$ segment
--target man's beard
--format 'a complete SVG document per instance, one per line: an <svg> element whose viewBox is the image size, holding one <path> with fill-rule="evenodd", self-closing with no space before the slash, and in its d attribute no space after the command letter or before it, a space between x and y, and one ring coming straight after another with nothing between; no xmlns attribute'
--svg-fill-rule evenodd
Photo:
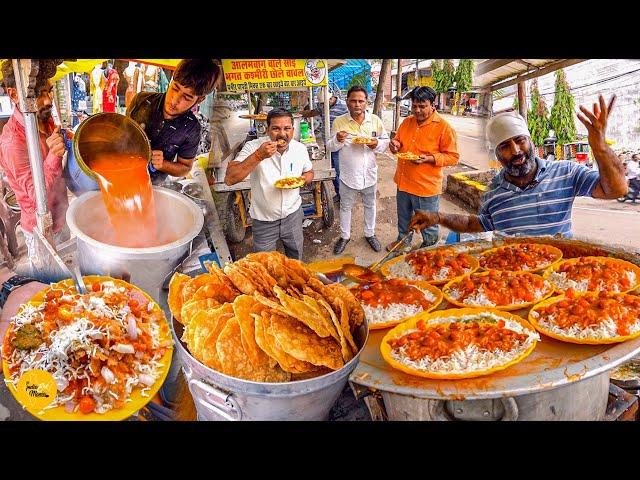
<svg viewBox="0 0 640 480"><path fill-rule="evenodd" d="M530 143L529 148L529 153L527 154L522 153L522 154L516 157L511 158L506 166L503 162L503 167L506 173L512 177L520 178L525 176L529 174L533 169L535 164L535 160L534 149L532 143ZM512 162L521 159L519 158L524 158L525 162L520 165L512 165ZM503 159L499 157L499 160L504 161Z"/></svg>
<svg viewBox="0 0 640 480"><path fill-rule="evenodd" d="M50 107L46 107L39 110L38 109L37 115L38 119L42 121L45 121L50 120L48 119L52 117L52 108Z"/></svg>

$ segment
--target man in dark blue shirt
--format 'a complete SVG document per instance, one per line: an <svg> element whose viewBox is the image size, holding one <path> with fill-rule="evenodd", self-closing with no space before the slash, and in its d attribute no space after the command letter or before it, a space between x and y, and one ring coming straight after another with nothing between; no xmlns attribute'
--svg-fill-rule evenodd
<svg viewBox="0 0 640 480"><path fill-rule="evenodd" d="M220 68L210 59L184 59L178 64L166 93L140 92L133 98L127 109L127 115L140 124L145 131L151 143L152 155L149 167L152 183L156 185L162 183L168 175L181 178L189 173L200 141L200 126L191 109L203 101L207 95L213 91L220 76Z"/></svg>

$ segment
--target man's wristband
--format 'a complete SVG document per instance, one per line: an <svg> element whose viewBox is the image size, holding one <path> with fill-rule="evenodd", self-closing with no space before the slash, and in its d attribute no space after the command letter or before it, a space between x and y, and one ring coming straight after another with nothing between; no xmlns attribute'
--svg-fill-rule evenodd
<svg viewBox="0 0 640 480"><path fill-rule="evenodd" d="M0 309L3 308L11 292L21 286L31 282L38 281L34 279L29 277L18 275L14 275L7 280L3 283L0 289Z"/></svg>

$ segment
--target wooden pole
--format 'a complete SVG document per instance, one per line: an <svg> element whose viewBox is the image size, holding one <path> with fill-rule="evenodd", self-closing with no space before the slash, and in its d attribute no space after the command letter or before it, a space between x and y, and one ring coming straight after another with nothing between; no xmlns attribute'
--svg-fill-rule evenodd
<svg viewBox="0 0 640 480"><path fill-rule="evenodd" d="M519 107L519 112L523 117L526 122L527 118L527 112L526 95L525 82L521 82L517 84L517 88Z"/></svg>

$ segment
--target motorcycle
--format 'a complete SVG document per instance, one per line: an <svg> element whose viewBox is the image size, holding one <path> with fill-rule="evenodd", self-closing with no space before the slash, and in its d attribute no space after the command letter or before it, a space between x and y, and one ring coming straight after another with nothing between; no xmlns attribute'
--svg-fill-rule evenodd
<svg viewBox="0 0 640 480"><path fill-rule="evenodd" d="M617 202L623 203L628 200L635 204L637 199L640 195L640 179L630 179L628 182L628 191L626 195L622 197L617 198Z"/></svg>

